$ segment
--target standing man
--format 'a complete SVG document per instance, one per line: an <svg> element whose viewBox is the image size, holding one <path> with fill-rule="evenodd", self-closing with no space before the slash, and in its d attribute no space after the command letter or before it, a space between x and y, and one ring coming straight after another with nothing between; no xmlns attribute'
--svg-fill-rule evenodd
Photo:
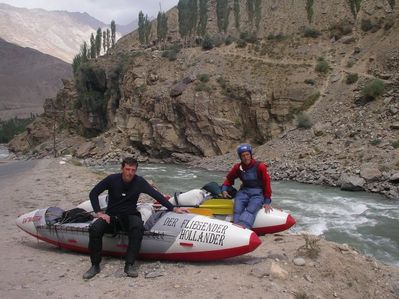
<svg viewBox="0 0 399 299"><path fill-rule="evenodd" d="M235 179L239 177L242 182L241 187L234 200L234 209L233 222L241 225L247 228L251 229L255 220L256 214L263 206L267 214L271 209L271 194L270 177L268 173L266 164L253 159L253 152L251 144L242 144L237 147L237 153L241 161L241 162L234 165L227 175L222 187L222 193L225 198L230 197L228 191L234 184Z"/></svg>
<svg viewBox="0 0 399 299"><path fill-rule="evenodd" d="M163 195L154 189L143 177L136 175L138 163L134 158L128 157L123 160L121 167L121 173L111 174L97 184L91 191L89 195L93 209L98 219L92 223L89 229L89 245L90 257L92 266L83 276L84 279L90 279L100 272L100 268L102 245L102 238L105 232L114 232L116 228L126 232L128 237L128 246L125 258L125 263L124 272L131 277L138 277L137 267L133 266L140 249L144 228L140 213L136 209L139 196L142 193L148 194L159 202L169 210L178 213L186 213L188 209L175 207L165 199ZM106 190L108 191L108 206L105 212L101 211L98 196Z"/></svg>

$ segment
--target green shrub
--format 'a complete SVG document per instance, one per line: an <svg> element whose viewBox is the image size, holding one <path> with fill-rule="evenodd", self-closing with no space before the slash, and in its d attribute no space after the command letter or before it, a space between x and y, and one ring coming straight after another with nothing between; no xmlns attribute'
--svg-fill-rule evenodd
<svg viewBox="0 0 399 299"><path fill-rule="evenodd" d="M167 58L168 58L169 61L174 61L178 58L177 57L178 52L176 50L172 49L171 50L167 50L163 51L162 56L162 57Z"/></svg>
<svg viewBox="0 0 399 299"><path fill-rule="evenodd" d="M315 85L315 80L311 79L306 79L305 78L304 83L310 85Z"/></svg>
<svg viewBox="0 0 399 299"><path fill-rule="evenodd" d="M209 50L213 48L214 47L214 43L211 37L207 35L206 34L202 42L202 49L205 50Z"/></svg>
<svg viewBox="0 0 399 299"><path fill-rule="evenodd" d="M304 37L308 37L315 38L319 37L321 34L318 30L311 28L306 28L304 31Z"/></svg>
<svg viewBox="0 0 399 299"><path fill-rule="evenodd" d="M240 38L237 42L237 47L240 48L245 48L247 46L247 42L245 40L241 39Z"/></svg>
<svg viewBox="0 0 399 299"><path fill-rule="evenodd" d="M384 26L384 30L388 30L393 27L393 26L395 22L395 18L394 17L390 17L388 18L387 18L385 23Z"/></svg>
<svg viewBox="0 0 399 299"><path fill-rule="evenodd" d="M391 143L394 148L397 149L399 148L399 139L395 141L394 141Z"/></svg>
<svg viewBox="0 0 399 299"><path fill-rule="evenodd" d="M373 29L374 25L370 19L362 19L361 22L361 28L364 32L371 31L369 30Z"/></svg>
<svg viewBox="0 0 399 299"><path fill-rule="evenodd" d="M181 49L181 45L177 44L175 44L168 47L167 48L167 49L162 52L162 57L170 59L168 60L170 61L174 61L177 59L177 55L180 51Z"/></svg>
<svg viewBox="0 0 399 299"><path fill-rule="evenodd" d="M296 117L297 123L297 127L299 128L308 129L312 127L312 122L310 118L306 113L300 112Z"/></svg>
<svg viewBox="0 0 399 299"><path fill-rule="evenodd" d="M230 36L226 37L225 41L225 45L229 45L233 43L235 40L235 38L229 35Z"/></svg>
<svg viewBox="0 0 399 299"><path fill-rule="evenodd" d="M380 144L382 142L381 139L377 139L379 138L375 139L374 139L370 141L370 144L375 146Z"/></svg>
<svg viewBox="0 0 399 299"><path fill-rule="evenodd" d="M167 58L169 54L169 51L167 50L165 50L163 51L161 56L164 58Z"/></svg>
<svg viewBox="0 0 399 299"><path fill-rule="evenodd" d="M320 73L327 73L329 69L329 65L328 62L323 59L319 59L318 63L316 65L315 70Z"/></svg>
<svg viewBox="0 0 399 299"><path fill-rule="evenodd" d="M12 140L15 136L23 132L30 123L34 120L35 116L32 115L30 118L22 118L24 119L14 118L9 120L5 120L5 121L0 120L0 143L7 143Z"/></svg>
<svg viewBox="0 0 399 299"><path fill-rule="evenodd" d="M353 60L351 60L347 62L346 67L349 68L353 67L353 66L355 63L355 61Z"/></svg>
<svg viewBox="0 0 399 299"><path fill-rule="evenodd" d="M199 74L198 76L197 74L197 79L201 81L202 82L208 82L210 77L208 74Z"/></svg>
<svg viewBox="0 0 399 299"><path fill-rule="evenodd" d="M195 87L195 91L210 91L210 87L206 84L206 82L201 81L197 83L196 83Z"/></svg>
<svg viewBox="0 0 399 299"><path fill-rule="evenodd" d="M283 33L278 33L280 34L269 34L267 38L269 40L282 41L288 38L286 37L288 36L281 34Z"/></svg>
<svg viewBox="0 0 399 299"><path fill-rule="evenodd" d="M177 57L178 52L174 50L169 50L168 53L168 57L169 61L174 61L178 58Z"/></svg>
<svg viewBox="0 0 399 299"><path fill-rule="evenodd" d="M218 47L222 46L225 42L225 40L223 36L219 34L215 34L217 35L213 35L212 38L211 37L214 47Z"/></svg>
<svg viewBox="0 0 399 299"><path fill-rule="evenodd" d="M320 92L316 92L307 97L302 106L302 109L305 110L306 110L312 106L318 100L320 96Z"/></svg>
<svg viewBox="0 0 399 299"><path fill-rule="evenodd" d="M257 39L256 34L247 32L242 32L240 35L240 39L241 39L248 43L256 43L257 41Z"/></svg>
<svg viewBox="0 0 399 299"><path fill-rule="evenodd" d="M78 110L82 108L83 106L83 105L80 98L79 97L74 101L73 106L73 108L76 110Z"/></svg>
<svg viewBox="0 0 399 299"><path fill-rule="evenodd" d="M330 28L330 37L333 38L333 37L337 40L341 38L343 36L352 33L353 27L354 26L347 21L343 21L334 25Z"/></svg>
<svg viewBox="0 0 399 299"><path fill-rule="evenodd" d="M349 84L353 84L358 81L358 74L356 73L351 73L347 74L346 80L346 84L351 85Z"/></svg>
<svg viewBox="0 0 399 299"><path fill-rule="evenodd" d="M383 94L385 87L384 83L382 80L378 79L375 79L370 82L366 84L362 90L362 95L369 99L374 99L379 96Z"/></svg>
<svg viewBox="0 0 399 299"><path fill-rule="evenodd" d="M227 84L226 80L222 77L219 77L215 80L218 82L221 87L221 88L225 89L227 85Z"/></svg>
<svg viewBox="0 0 399 299"><path fill-rule="evenodd" d="M312 297L308 296L305 292L295 292L294 294L294 298L297 299L309 299Z"/></svg>

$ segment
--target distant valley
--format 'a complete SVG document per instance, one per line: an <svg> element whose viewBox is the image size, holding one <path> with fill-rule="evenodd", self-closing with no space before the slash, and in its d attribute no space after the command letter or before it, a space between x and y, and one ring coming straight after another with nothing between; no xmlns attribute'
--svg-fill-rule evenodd
<svg viewBox="0 0 399 299"><path fill-rule="evenodd" d="M36 114L42 113L44 100L49 97L54 97L62 86L62 79L72 79L72 69L70 64L76 54L80 51L80 47L84 41L89 42L90 37L99 27L104 30L110 26L84 13L57 11L48 11L41 9L34 9L18 8L0 2L0 121L15 117L29 117L31 113ZM117 38L134 30L137 26L137 20L133 20L130 24L122 26L116 24Z"/></svg>
<svg viewBox="0 0 399 299"><path fill-rule="evenodd" d="M89 42L91 33L95 33L99 27L103 29L109 28L109 24L106 24L92 17L86 13L82 13L61 11L48 11L41 9L33 9L19 8L0 3L0 38L23 47L29 47L71 63L73 58L79 51L81 46L84 41ZM137 25L137 20L133 22L125 26L116 25L117 34L116 32L117 39L123 35L136 29ZM138 16L132 16L133 19Z"/></svg>
<svg viewBox="0 0 399 299"><path fill-rule="evenodd" d="M14 117L24 118L30 116L31 113L38 114L43 112L43 103L46 98L55 96L57 92L62 86L61 78L70 79L72 76L72 70L71 65L59 59L30 48L24 48L7 42L0 37L0 119L4 120Z"/></svg>

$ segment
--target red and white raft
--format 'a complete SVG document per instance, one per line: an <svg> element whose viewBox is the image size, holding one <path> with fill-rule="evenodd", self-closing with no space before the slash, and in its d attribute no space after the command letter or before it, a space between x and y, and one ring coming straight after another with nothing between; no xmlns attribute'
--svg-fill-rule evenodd
<svg viewBox="0 0 399 299"><path fill-rule="evenodd" d="M267 234L271 234L281 232L286 230L290 228L296 224L296 220L289 214L279 209L274 208L270 212L266 213L263 208L257 213L252 229L257 235L261 236ZM219 219L229 221L232 219L232 215L214 215Z"/></svg>
<svg viewBox="0 0 399 299"><path fill-rule="evenodd" d="M262 243L254 232L226 221L194 214L178 214L171 212L165 212L149 230L145 231L140 252L140 258L151 259L193 261L207 261L223 259L241 255L253 251ZM19 216L16 221L17 226L32 236L61 248L87 253L89 237L88 231L90 222L82 223L49 223L52 208L44 208ZM125 254L128 242L127 236L122 233L114 235L105 235L103 239L103 254L119 256Z"/></svg>
<svg viewBox="0 0 399 299"><path fill-rule="evenodd" d="M207 199L210 194L201 189L194 189L187 192L182 193L177 196L170 198L171 203L175 205L178 204L182 206L195 206L199 208L206 208L212 210L213 216L226 221L232 221L233 205L234 200L228 199ZM290 214L279 209L274 208L270 211L267 214L263 208L258 211L253 225L252 230L259 235L270 234L280 232L288 229L295 225L296 221ZM106 203L101 203L106 207Z"/></svg>

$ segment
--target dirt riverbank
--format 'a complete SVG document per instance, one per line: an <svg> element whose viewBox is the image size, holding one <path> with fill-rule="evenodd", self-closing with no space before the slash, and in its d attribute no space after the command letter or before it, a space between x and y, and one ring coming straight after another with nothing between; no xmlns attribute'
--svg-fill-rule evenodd
<svg viewBox="0 0 399 299"><path fill-rule="evenodd" d="M261 237L263 244L252 253L239 257L211 263L194 263L147 261L140 261L139 277L135 279L126 277L123 272L123 260L116 258L105 258L102 264L102 272L91 281L83 281L82 274L89 268L89 256L62 250L31 237L17 228L15 222L17 215L45 206L58 206L68 210L87 198L89 190L104 175L94 173L84 167L74 165L70 160L65 162L60 159L45 159L33 161L1 161L0 166L0 187L2 191L0 236L3 240L0 244L0 251L2 258L0 265L0 297L5 298L73 298L181 298L185 297L200 298L399 298L399 268L383 264L372 258L363 256L346 245L320 240L313 236L295 235L288 233Z"/></svg>

